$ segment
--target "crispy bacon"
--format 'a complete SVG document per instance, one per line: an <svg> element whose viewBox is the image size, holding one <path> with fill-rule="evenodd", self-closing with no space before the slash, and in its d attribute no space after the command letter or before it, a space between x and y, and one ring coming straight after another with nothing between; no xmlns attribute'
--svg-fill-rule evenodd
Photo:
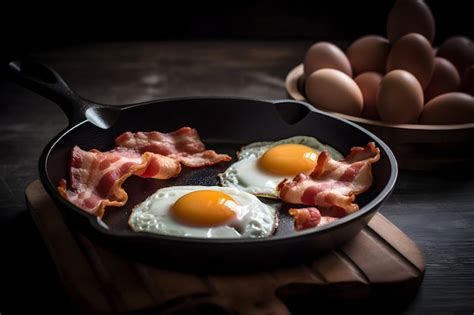
<svg viewBox="0 0 474 315"><path fill-rule="evenodd" d="M150 152L161 154L177 160L189 167L197 167L210 166L222 162L231 160L230 156L223 154L218 154L212 150L206 150L204 145L200 139L196 129L188 127L183 127L178 130L170 133L163 133L155 131L147 132L126 132L117 137L115 141L117 146L136 150L141 153Z"/></svg>
<svg viewBox="0 0 474 315"><path fill-rule="evenodd" d="M325 207L331 207L336 206L344 209L347 213L351 213L359 209L358 205L353 203L356 195L365 191L371 186L372 182L371 164L379 160L380 156L380 150L376 147L374 143L369 143L365 148L361 147L353 147L349 155L344 159L340 161L334 160L325 152L320 153L316 166L312 173L308 175L302 173L298 175L292 180L284 180L279 184L278 188L281 200L291 203L298 204L315 205Z"/></svg>
<svg viewBox="0 0 474 315"><path fill-rule="evenodd" d="M337 217L326 216L322 216L320 212L317 208L313 207L309 207L307 208L293 208L289 209L289 214L294 217L294 222L295 230L299 231L310 228L324 225L337 220Z"/></svg>
<svg viewBox="0 0 474 315"><path fill-rule="evenodd" d="M97 216L102 217L106 206L123 206L126 202L128 198L127 194L121 187L124 181L133 174L146 178L167 179L178 175L181 171L181 167L179 162L171 158L161 155L148 152L141 154L133 150L122 148L116 148L113 150L105 152L101 152L97 150L85 151L76 146L72 150L71 156L70 177L70 184L68 189L66 180L62 179L59 184L58 190L62 197L84 210Z"/></svg>

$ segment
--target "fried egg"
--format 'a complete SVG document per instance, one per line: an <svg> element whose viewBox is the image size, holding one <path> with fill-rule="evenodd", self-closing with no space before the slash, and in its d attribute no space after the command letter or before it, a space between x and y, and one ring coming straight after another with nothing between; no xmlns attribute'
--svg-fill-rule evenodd
<svg viewBox="0 0 474 315"><path fill-rule="evenodd" d="M160 189L150 196L143 202L135 206L129 219L129 226L135 231L186 237L211 238L258 238L271 236L276 228L278 221L275 208L265 204L253 195L234 188L211 186L176 186Z"/></svg>
<svg viewBox="0 0 474 315"><path fill-rule="evenodd" d="M225 172L219 175L221 186L232 187L259 196L274 198L278 198L277 185L286 178L290 179L302 172L309 173L315 168L319 152L327 151L331 157L338 160L343 158L342 154L329 145L323 144L313 137L302 136L293 137L274 142L258 142L250 144L244 147L237 153L238 161L230 166Z"/></svg>

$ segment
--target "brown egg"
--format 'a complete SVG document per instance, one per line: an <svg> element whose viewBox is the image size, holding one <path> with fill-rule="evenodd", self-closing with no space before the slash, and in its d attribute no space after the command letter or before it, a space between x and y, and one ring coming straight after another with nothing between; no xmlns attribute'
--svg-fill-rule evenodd
<svg viewBox="0 0 474 315"><path fill-rule="evenodd" d="M457 91L460 85L460 77L457 71L453 64L444 58L436 57L435 60L433 75L429 84L425 90L425 102L437 96L445 93Z"/></svg>
<svg viewBox="0 0 474 315"><path fill-rule="evenodd" d="M390 45L388 40L383 37L375 35L369 35L360 38L352 43L346 52L347 57L351 63L354 74L354 76L363 72L373 71L381 73L385 73L385 70L388 54L390 50Z"/></svg>
<svg viewBox="0 0 474 315"><path fill-rule="evenodd" d="M380 83L382 79L382 75L376 72L366 72L357 76L354 80L359 87L362 93L363 97L363 110L360 116L371 119L379 120L380 118L377 111L376 104L377 91Z"/></svg>
<svg viewBox="0 0 474 315"><path fill-rule="evenodd" d="M411 74L404 70L394 70L385 75L385 76L380 83L377 93L377 110L382 120L387 122L396 123L416 123L423 108L423 91L417 79Z"/></svg>
<svg viewBox="0 0 474 315"><path fill-rule="evenodd" d="M362 110L363 104L363 96L357 84L346 74L338 70L332 69L322 69L312 73L306 80L305 89L307 98L315 107L327 110L354 116L359 116Z"/></svg>
<svg viewBox="0 0 474 315"><path fill-rule="evenodd" d="M456 68L461 76L462 76L466 68L473 64L474 64L474 43L469 38L462 36L456 36L448 39L440 46L438 50L436 55L444 58L450 61Z"/></svg>
<svg viewBox="0 0 474 315"><path fill-rule="evenodd" d="M465 69L462 79L461 87L462 91L474 96L474 65L471 65Z"/></svg>
<svg viewBox="0 0 474 315"><path fill-rule="evenodd" d="M399 39L393 46L388 57L386 70L389 72L396 69L400 69L408 71L416 77L424 90L430 81L434 67L434 54L431 45L424 36L414 33L410 33Z"/></svg>
<svg viewBox="0 0 474 315"><path fill-rule="evenodd" d="M397 0L388 15L387 24L387 36L391 43L394 43L408 33L418 33L424 36L431 43L433 42L435 34L435 24L433 16L428 6L421 0Z"/></svg>
<svg viewBox="0 0 474 315"><path fill-rule="evenodd" d="M304 72L306 76L308 76L315 71L325 68L329 68L339 70L352 77L352 71L350 63L343 51L336 46L330 43L326 42L318 42L310 47L305 56L304 61Z"/></svg>
<svg viewBox="0 0 474 315"><path fill-rule="evenodd" d="M465 93L457 92L452 92L437 96L427 103L424 108L420 118L420 123L425 124L451 124L474 123L474 99L472 96Z"/></svg>

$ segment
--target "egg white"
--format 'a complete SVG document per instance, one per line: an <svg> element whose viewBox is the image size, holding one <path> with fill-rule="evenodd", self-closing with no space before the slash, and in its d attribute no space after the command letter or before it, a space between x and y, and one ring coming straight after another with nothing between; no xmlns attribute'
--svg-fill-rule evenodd
<svg viewBox="0 0 474 315"><path fill-rule="evenodd" d="M233 164L223 173L219 175L221 186L232 187L254 195L272 198L279 198L276 188L279 183L290 176L284 176L269 173L259 167L258 160L266 151L275 146L285 144L301 144L312 148L320 152L327 151L331 157L338 160L343 158L342 154L332 147L328 145L323 144L313 137L303 136L296 136L289 138L274 142L270 141L264 142L256 142L243 147L237 154L238 161Z"/></svg>
<svg viewBox="0 0 474 315"><path fill-rule="evenodd" d="M158 190L141 203L135 206L129 219L129 226L135 231L186 237L209 238L257 238L270 236L276 228L278 221L276 213L276 209L263 203L256 197L251 194L233 188L214 186L174 186ZM236 216L224 226L205 227L189 226L182 223L173 218L170 212L171 207L181 196L199 190L212 190L221 192L229 195L235 200L238 205L235 210Z"/></svg>

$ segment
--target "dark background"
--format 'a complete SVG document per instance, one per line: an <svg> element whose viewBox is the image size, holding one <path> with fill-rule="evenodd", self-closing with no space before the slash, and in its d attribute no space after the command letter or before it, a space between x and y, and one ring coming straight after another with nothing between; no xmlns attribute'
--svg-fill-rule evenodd
<svg viewBox="0 0 474 315"><path fill-rule="evenodd" d="M217 5L200 1L175 1L171 3L162 1L112 3L107 6L85 1L67 1L57 4L5 1L0 4L0 60L3 65L9 61L37 52L57 51L48 58L62 59L57 54L61 46L76 49L83 44L91 44L105 42L121 41L222 39L227 40L306 40L310 41L327 40L347 43L363 35L370 34L385 35L386 17L394 1L274 1L264 0L251 3L224 1ZM66 119L54 105L13 85L0 66L0 92L0 116L8 117L0 121L6 125L8 119L20 122L0 129L0 153L8 165L0 164L2 174L9 174L0 178L0 201L5 211L0 215L0 314L25 313L31 308L37 308L36 314L46 311L67 313L71 311L46 248L37 232L23 201L24 186L36 176L36 160L42 147L59 129ZM441 219L436 222L452 218L444 206L472 189L472 182L460 192L456 181L433 174L402 173L395 196L387 205L387 216L421 244L427 257L439 257L443 264L430 263L423 295L433 297L442 292L444 297L440 297L438 304L456 301L460 293L464 294L451 311L466 310L465 304L472 289L472 254L462 250L472 246L472 238L459 243L450 242L472 226L472 197L465 198L464 203L458 202L456 215L459 220L437 228L427 223L425 228L416 225L434 213L428 208L406 217L407 208L417 206L435 194ZM471 1L445 1L426 1L432 11L436 21L435 45L439 45L447 37L460 34L473 37ZM112 70L94 72L97 83L96 90L91 89L92 84L85 84L91 76L82 75L73 67L75 75L66 72L66 78L71 78L80 91L97 99L101 94L110 97L119 90L96 91L104 88ZM425 176L431 184L427 186L425 195L417 194L425 188L416 180ZM63 69L70 69L64 64L73 62L68 56L77 56L65 49L69 55L63 58ZM22 113L21 102L30 104L31 114ZM445 233L435 240L428 237L438 230ZM122 52L118 49L110 59L116 59ZM33 132L31 126L40 126L50 124ZM27 159L18 151L21 146L26 153ZM132 82L137 78L125 77L123 81ZM79 54L85 58L87 64L87 53ZM440 282L445 288L435 288ZM25 295L32 290L38 293ZM280 78L287 72L282 70ZM297 49L303 51L300 43ZM15 157L11 152L16 149Z"/></svg>
<svg viewBox="0 0 474 315"><path fill-rule="evenodd" d="M334 1L261 0L252 2L232 1L223 1L215 3L203 1L118 1L105 5L100 1L66 1L55 4L41 3L25 3L13 1L4 2L0 20L0 40L4 43L0 53L4 61L32 51L42 50L62 45L102 41L194 39L303 39L326 40L352 40L369 33L385 35L385 22L393 1ZM436 21L436 36L434 45L438 45L449 36L460 34L473 37L471 1L451 0L449 1L426 1L432 11Z"/></svg>

